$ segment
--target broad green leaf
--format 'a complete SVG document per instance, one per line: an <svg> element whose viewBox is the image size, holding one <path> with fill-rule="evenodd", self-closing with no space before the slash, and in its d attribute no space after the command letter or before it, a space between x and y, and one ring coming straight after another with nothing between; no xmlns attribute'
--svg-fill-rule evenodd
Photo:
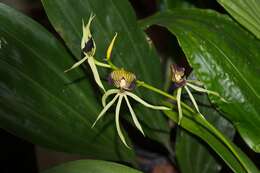
<svg viewBox="0 0 260 173"><path fill-rule="evenodd" d="M178 163L179 166L182 173L216 173L220 172L221 168L221 166L212 155L213 152L210 153L207 148L202 141L195 137L183 129L178 131L176 142L176 155Z"/></svg>
<svg viewBox="0 0 260 173"><path fill-rule="evenodd" d="M222 133L220 137L219 131L212 126L197 114L196 114L191 115L186 113L188 112L184 112L183 117L181 121L181 127L193 134L199 137L211 147L225 162L235 173L259 173L259 171L248 157L237 147L228 139L226 138L225 137L226 143L224 143L223 142L223 135ZM171 111L164 111L167 116L173 121L177 123L178 121L178 113ZM229 146L228 148L226 144L227 142L233 149L237 153L238 157L235 156L233 152L232 153ZM171 106L168 102L167 106ZM218 131L218 135L216 135L216 131ZM238 159L239 156L239 161Z"/></svg>
<svg viewBox="0 0 260 173"><path fill-rule="evenodd" d="M231 120L234 125L248 145L256 152L260 152L260 82L259 78L260 70L260 42L247 32L241 28L228 17L212 11L191 9L189 10L177 10L156 15L143 21L143 26L148 26L152 24L156 24L167 27L171 32L175 34L183 50L186 55L191 66L193 67L196 77L204 83L206 88L217 92L229 102L224 104L218 97L210 97L213 102L224 112L227 119Z"/></svg>
<svg viewBox="0 0 260 173"><path fill-rule="evenodd" d="M176 156L182 173L218 173L221 169L221 165L212 154L209 150L211 148L206 147L204 142L203 142L183 129L179 129L176 140ZM221 132L225 134L229 137L232 138L235 132L231 125L228 121L221 117L219 113L213 108L208 99L206 95L196 96L195 98L199 105L200 112L206 116L207 120L216 126Z"/></svg>
<svg viewBox="0 0 260 173"><path fill-rule="evenodd" d="M161 11L168 10L176 8L189 8L194 7L196 6L192 3L188 1L190 0L157 0L157 4L159 7L159 8Z"/></svg>
<svg viewBox="0 0 260 173"><path fill-rule="evenodd" d="M218 0L218 1L238 22L250 31L259 39L260 39L260 1L258 0Z"/></svg>
<svg viewBox="0 0 260 173"><path fill-rule="evenodd" d="M101 61L105 58L106 54L105 53L115 33L119 33L115 42L111 60L119 67L121 67L135 73L138 79L158 87L162 86L162 78L159 58L156 54L154 49L146 40L145 35L141 29L139 29L134 12L130 4L127 0L109 0L105 1L101 0L80 0L76 1L66 0L42 0L46 12L50 20L54 27L64 40L67 45L76 58L80 59L80 44L82 33L82 20L88 20L90 14L93 13L97 16L93 20L91 28L93 32L93 37L97 47L97 58ZM136 114L139 120L141 120L141 124L144 129L145 134L167 145L169 141L169 129L166 120L159 111L151 110L140 105L138 105L138 109L135 108ZM137 95L141 96L152 104L158 103L160 99L147 90L141 89L137 91ZM107 70L106 73L102 75L105 80L108 75ZM134 100L130 100L130 102L134 102Z"/></svg>
<svg viewBox="0 0 260 173"><path fill-rule="evenodd" d="M46 170L41 173L141 173L141 172L132 168L126 166L111 162L96 160L79 160L77 161L73 161L69 162L59 165L47 170Z"/></svg>
<svg viewBox="0 0 260 173"><path fill-rule="evenodd" d="M73 63L71 56L66 50L46 29L27 17L7 6L0 3L0 19L1 23L0 32L0 109L0 127L28 140L34 143L57 150L76 153L102 159L132 161L133 157L133 152L120 145L113 122L100 124L100 128L91 129L92 124L101 109L101 105L96 101L96 95L92 92L94 89L85 77L83 72L79 69L68 75L62 72Z"/></svg>

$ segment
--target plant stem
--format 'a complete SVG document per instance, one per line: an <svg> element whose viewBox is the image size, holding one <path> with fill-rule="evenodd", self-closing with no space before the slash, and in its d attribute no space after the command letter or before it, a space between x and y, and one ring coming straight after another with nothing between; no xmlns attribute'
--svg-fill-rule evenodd
<svg viewBox="0 0 260 173"><path fill-rule="evenodd" d="M110 65L99 61L95 59L94 60L95 64L98 66L106 68L111 68L111 66Z"/></svg>
<svg viewBox="0 0 260 173"><path fill-rule="evenodd" d="M155 92L168 98L174 101L178 101L177 100L173 95L171 95L168 93L159 89L148 84L143 81L141 81L137 80L136 83L137 81L138 86L143 87ZM195 111L190 107L189 106L182 102L181 105L188 110L193 113L195 113Z"/></svg>
<svg viewBox="0 0 260 173"><path fill-rule="evenodd" d="M110 59L107 60L107 61L111 68L111 69L116 70L118 69L118 67L114 65Z"/></svg>

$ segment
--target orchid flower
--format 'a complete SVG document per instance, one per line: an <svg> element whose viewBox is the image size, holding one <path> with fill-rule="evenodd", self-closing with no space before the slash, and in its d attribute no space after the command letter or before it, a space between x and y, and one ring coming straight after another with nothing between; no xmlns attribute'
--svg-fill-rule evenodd
<svg viewBox="0 0 260 173"><path fill-rule="evenodd" d="M185 76L184 75L185 69L177 66L178 65L172 64L174 65L171 65L172 76L172 80L174 83L174 87L177 88L177 96L176 94L177 103L179 118L178 124L180 124L182 117L181 98L182 88L184 88L188 94L192 103L194 106L197 112L201 115L198 105L189 88L189 87L196 91L214 95L220 97L222 101L226 102L226 100L220 96L220 94L214 91L208 90L201 87L203 84L202 82L195 80L186 80Z"/></svg>
<svg viewBox="0 0 260 173"><path fill-rule="evenodd" d="M94 56L96 51L96 45L91 33L90 28L91 23L95 17L92 13L89 18L88 22L85 26L84 21L82 21L82 29L83 33L81 42L81 46L82 54L83 58L79 61L75 63L72 67L64 71L65 72L67 72L77 67L83 63L83 62L87 61L91 69L94 76L94 78L99 87L105 92L105 89L101 81L96 65L98 63L102 65L102 64L95 60Z"/></svg>
<svg viewBox="0 0 260 173"><path fill-rule="evenodd" d="M138 130L144 135L145 135L140 123L139 122L133 109L128 98L129 96L133 99L146 107L153 109L162 110L169 110L171 109L163 106L155 106L148 103L130 91L134 89L135 87L136 76L132 73L124 70L125 69L118 69L116 70L115 70L110 74L108 79L109 83L114 85L117 89L111 89L105 92L103 96L102 97L102 104L104 108L103 109L98 116L96 120L93 124L92 127L94 127L97 122L101 117L105 115L105 114L113 104L117 101L115 116L116 128L119 136L121 140L126 147L130 148L127 144L124 136L121 130L119 122L119 115L122 102L123 98L124 99L127 105L131 115L134 123ZM106 102L107 98L111 95L115 94L113 95L115 95L111 101L107 103Z"/></svg>

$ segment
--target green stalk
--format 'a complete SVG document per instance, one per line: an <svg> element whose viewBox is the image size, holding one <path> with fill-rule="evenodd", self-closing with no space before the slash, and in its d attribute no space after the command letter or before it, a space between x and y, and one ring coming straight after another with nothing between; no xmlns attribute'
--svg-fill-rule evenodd
<svg viewBox="0 0 260 173"><path fill-rule="evenodd" d="M139 87L143 87L155 92L168 98L174 101L177 101L176 97L175 97L172 95L171 95L168 93L159 89L148 84L143 81L140 81L138 80L136 81ZM196 113L193 109L186 104L182 102L181 101L181 105L188 110L193 113Z"/></svg>

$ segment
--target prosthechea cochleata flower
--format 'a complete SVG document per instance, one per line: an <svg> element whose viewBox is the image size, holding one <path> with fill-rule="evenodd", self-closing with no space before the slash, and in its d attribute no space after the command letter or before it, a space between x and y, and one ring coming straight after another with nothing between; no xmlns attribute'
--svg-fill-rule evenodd
<svg viewBox="0 0 260 173"><path fill-rule="evenodd" d="M178 124L180 124L182 117L181 98L182 88L184 88L188 94L190 98L192 103L199 114L202 115L199 110L199 109L198 105L189 88L189 87L196 91L214 95L220 97L222 101L226 102L226 100L220 96L217 92L209 90L206 89L201 87L203 84L202 82L195 80L187 80L185 77L185 69L177 66L178 65L175 64L171 65L172 79L172 80L174 83L174 87L177 88L177 97L176 95L178 111L179 117Z"/></svg>
<svg viewBox="0 0 260 173"><path fill-rule="evenodd" d="M133 93L131 92L135 87L136 78L135 74L134 74L123 69L118 69L111 72L108 79L109 83L114 85L117 89L111 89L105 92L103 96L102 97L102 104L104 107L103 109L98 116L92 127L94 127L97 122L108 110L113 104L117 101L115 116L116 129L122 142L123 142L125 146L129 147L127 144L120 127L119 120L120 106L121 108L122 100L124 99L128 107L134 123L138 130L144 135L144 132L140 124L132 107L128 98L129 97L140 103L146 107L153 109L162 110L169 110L171 109L163 106L155 106L148 103ZM107 98L111 95L112 95L115 94L113 98L110 102L106 103Z"/></svg>
<svg viewBox="0 0 260 173"><path fill-rule="evenodd" d="M99 87L104 91L105 91L105 89L102 83L97 69L96 64L103 64L101 63L100 63L94 58L96 50L96 45L91 33L90 28L91 23L95 17L92 13L89 18L88 22L85 26L84 21L82 21L82 30L83 34L82 36L81 43L82 59L74 64L72 67L67 70L64 71L67 72L77 67L83 63L83 62L87 61L91 69L94 76L94 78Z"/></svg>

